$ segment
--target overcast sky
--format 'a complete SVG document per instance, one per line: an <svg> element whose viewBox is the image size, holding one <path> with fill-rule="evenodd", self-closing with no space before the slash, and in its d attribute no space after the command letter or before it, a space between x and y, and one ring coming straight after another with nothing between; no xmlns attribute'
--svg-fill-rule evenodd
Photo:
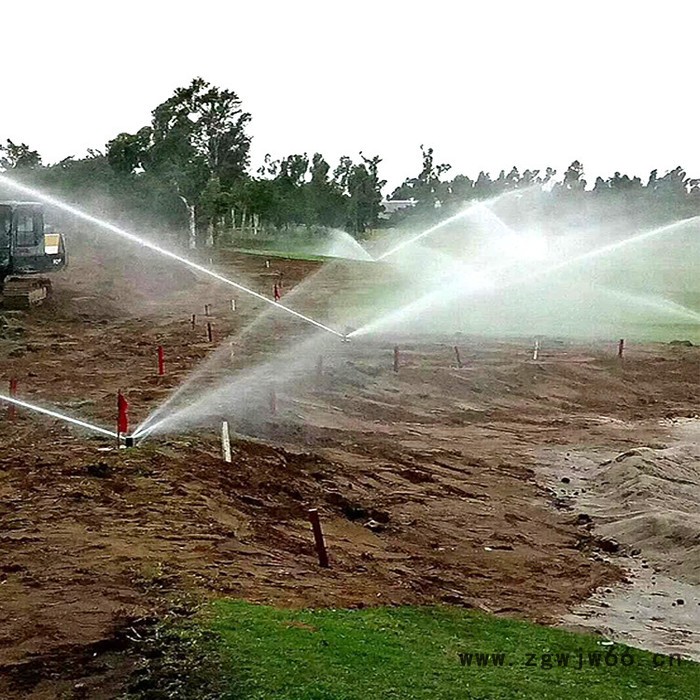
<svg viewBox="0 0 700 700"><path fill-rule="evenodd" d="M133 131L149 122L151 109L196 76L237 92L252 117L253 159L257 163L267 151L276 156L297 152L321 152L333 163L340 155L378 154L383 158L382 173L392 187L420 170L420 143L433 146L438 160L452 163L454 174L552 165L561 172L575 157L583 161L589 181L617 170L646 176L654 166L663 171L681 163L692 175L700 176L700 87L697 51L700 2L611 0L429 1L354 0L347 2L304 0L238 2L133 0L5 0L2 13L2 98L0 109L0 138L22 141L39 150L48 163L98 147L121 131Z"/></svg>

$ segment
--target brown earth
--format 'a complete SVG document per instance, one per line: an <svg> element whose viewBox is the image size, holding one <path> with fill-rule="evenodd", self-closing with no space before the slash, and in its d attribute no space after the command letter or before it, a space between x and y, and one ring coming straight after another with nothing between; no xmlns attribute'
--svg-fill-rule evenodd
<svg viewBox="0 0 700 700"><path fill-rule="evenodd" d="M359 341L342 346L319 380L281 389L277 414L247 416L257 440L235 439L233 464L222 464L215 424L188 434L158 436L134 450L114 450L113 441L22 410L14 420L0 419L0 696L48 698L80 691L87 697L111 697L129 666L75 666L70 663L138 634L136 620L158 617L174 595L232 596L287 605L334 606L445 602L542 621L553 621L595 589L621 579L621 571L604 560L586 522L536 481L537 448L585 443L619 452L661 441L658 419L692 414L698 385L697 348L631 345L623 363L615 359L615 342L584 345L544 342L539 361L531 361L528 342L460 338L463 368L456 368L451 341L403 343L399 373L391 370L393 342ZM84 250L68 272L57 279L55 297L43 308L0 318L0 382L18 377L21 397L108 427L114 423L115 393L121 388L129 398L133 424L143 420L225 337L246 327L263 306L237 291L237 312L230 312L230 287L198 280L186 270L124 253L99 257ZM228 255L216 267L268 294L281 271L290 306L297 300L292 288L317 270L317 263L277 260L267 269L262 258ZM306 287L303 307L329 319L333 293L365 276L367 267L347 264L316 276ZM251 364L270 354L286 328L271 320L261 326L243 362ZM318 568L305 512L310 506L320 508L332 566ZM156 377L155 347L166 346L167 376ZM212 321L216 343L206 341L206 320ZM203 318L204 304L213 304L211 319Z"/></svg>

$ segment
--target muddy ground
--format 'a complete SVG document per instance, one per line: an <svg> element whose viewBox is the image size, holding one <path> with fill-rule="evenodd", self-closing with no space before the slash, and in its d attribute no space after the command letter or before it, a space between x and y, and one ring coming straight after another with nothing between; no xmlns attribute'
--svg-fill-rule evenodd
<svg viewBox="0 0 700 700"><path fill-rule="evenodd" d="M400 372L392 371L394 339L353 341L298 392L281 390L276 411L249 420L256 440L234 437L232 465L222 463L216 425L153 437L134 450L114 450L113 441L25 411L0 418L0 696L5 697L114 697L138 655L138 625L162 614L184 597L233 596L285 605L338 606L443 602L554 623L590 596L629 578L614 556L643 557L643 544L620 529L600 530L590 492L600 479L561 488L577 477L566 456L586 452L595 464L638 447L661 450L671 446L665 422L697 414L700 351L693 347L629 344L624 361L616 359L616 339L580 344L544 339L539 359L533 362L530 339L493 340L463 336L456 339L402 339ZM132 424L139 423L230 335L238 333L260 314L264 304L236 292L237 311L231 312L231 290L150 258L83 251L57 280L51 303L27 313L0 313L0 382L17 377L21 396L107 427L114 425L116 392L122 389L130 400ZM318 271L318 263L245 257L230 254L216 261L218 268L269 296L280 274L292 306L295 286ZM305 308L332 322L332 293L366 275L367 266L347 264L315 277L303 297ZM320 508L332 566L318 567L306 515L308 507ZM259 348L246 353L248 365L269 354L285 328L269 318L259 327ZM683 581L678 557L656 557L660 571ZM156 346L166 347L167 376L156 376ZM460 345L462 368L457 367L452 343ZM205 323L212 322L214 342L208 343ZM246 425L238 415L231 425Z"/></svg>

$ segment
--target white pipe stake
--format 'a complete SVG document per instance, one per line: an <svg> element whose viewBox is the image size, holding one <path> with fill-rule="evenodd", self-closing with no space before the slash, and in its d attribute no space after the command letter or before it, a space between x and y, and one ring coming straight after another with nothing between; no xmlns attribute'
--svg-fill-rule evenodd
<svg viewBox="0 0 700 700"><path fill-rule="evenodd" d="M535 340L535 343L533 353L533 358L531 358L535 361L537 361L539 352L539 349L540 345L539 340Z"/></svg>
<svg viewBox="0 0 700 700"><path fill-rule="evenodd" d="M222 444L222 458L225 463L231 463L232 459L229 428L227 421L223 421L222 424L221 440Z"/></svg>

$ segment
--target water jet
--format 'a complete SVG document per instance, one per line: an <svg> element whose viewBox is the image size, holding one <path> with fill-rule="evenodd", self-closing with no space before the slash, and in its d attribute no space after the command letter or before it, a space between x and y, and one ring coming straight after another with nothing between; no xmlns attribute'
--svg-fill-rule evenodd
<svg viewBox="0 0 700 700"><path fill-rule="evenodd" d="M60 413L52 410L41 407L23 400L0 394L0 401L44 415L51 417L76 426L80 427L111 437L117 437L117 433L113 431L105 429L95 425Z"/></svg>
<svg viewBox="0 0 700 700"><path fill-rule="evenodd" d="M235 288L299 319L329 333L342 337L341 333L313 319L261 294L203 266L117 226L92 215L34 188L20 184L0 173L0 183L5 185L17 191L44 202L103 229L142 246L187 266L194 270Z"/></svg>

